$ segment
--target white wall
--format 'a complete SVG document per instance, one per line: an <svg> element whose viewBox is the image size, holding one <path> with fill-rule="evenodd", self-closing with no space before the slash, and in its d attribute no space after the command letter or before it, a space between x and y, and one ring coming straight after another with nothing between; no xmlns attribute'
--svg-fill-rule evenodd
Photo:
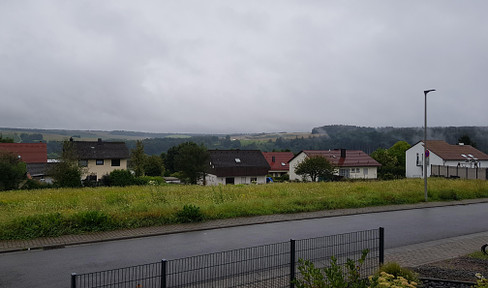
<svg viewBox="0 0 488 288"><path fill-rule="evenodd" d="M301 181L302 180L302 176L296 174L295 172L297 165L307 158L306 154L303 152L301 152L301 153L294 157L289 163L289 169L290 181L300 180ZM310 179L307 181L311 181Z"/></svg>
<svg viewBox="0 0 488 288"><path fill-rule="evenodd" d="M419 142L406 151L406 178L423 178L423 166L417 166L417 154L418 154L422 164L423 158L423 142ZM463 161L456 161L448 160L450 161L445 161L437 155L431 151L430 152L428 161L427 172L427 176L430 177L431 173L431 165L453 166L455 167L459 165L461 167L472 167L472 163ZM484 167L488 167L488 161L481 161L477 164L480 168Z"/></svg>
<svg viewBox="0 0 488 288"><path fill-rule="evenodd" d="M226 178L234 178L234 184L266 184L266 176L244 176L222 177L218 177L215 175L211 174L207 174L206 177L206 185L212 186L219 185L225 185L226 183ZM251 180L256 180L254 181Z"/></svg>

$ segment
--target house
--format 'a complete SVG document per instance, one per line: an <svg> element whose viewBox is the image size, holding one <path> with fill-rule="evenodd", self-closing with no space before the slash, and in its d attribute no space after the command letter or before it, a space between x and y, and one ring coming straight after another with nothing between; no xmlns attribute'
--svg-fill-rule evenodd
<svg viewBox="0 0 488 288"><path fill-rule="evenodd" d="M47 155L47 143L0 143L0 152L5 152L12 153L18 156L20 160L26 163L27 178L32 179L49 182L50 184L53 180L48 176L49 166Z"/></svg>
<svg viewBox="0 0 488 288"><path fill-rule="evenodd" d="M326 158L336 169L336 175L346 178L355 179L377 179L377 169L382 165L362 151L358 150L334 149L336 150L306 150L302 151L289 161L289 170L290 180L302 180L302 176L295 173L295 170L298 164L310 157L318 156Z"/></svg>
<svg viewBox="0 0 488 288"><path fill-rule="evenodd" d="M451 167L484 168L488 167L488 155L478 150L470 145L465 145L461 144L457 145L453 145L441 140L428 140L426 148L428 152L427 163L427 176L431 176L431 165L437 165ZM419 141L409 149L406 152L406 178L423 178L424 145L424 141Z"/></svg>
<svg viewBox="0 0 488 288"><path fill-rule="evenodd" d="M71 137L70 141L73 142L73 146L78 158L80 166L85 168L83 171L82 179L88 178L94 181L101 179L105 175L109 174L115 169L123 170L127 169L127 165L130 154L128 149L124 142L104 142L99 137L98 141L74 141Z"/></svg>
<svg viewBox="0 0 488 288"><path fill-rule="evenodd" d="M205 180L207 185L230 184L249 184L253 183L262 184L266 184L266 176L270 168L270 166L264 157L261 151L257 150L209 150L210 158L208 174L206 175Z"/></svg>
<svg viewBox="0 0 488 288"><path fill-rule="evenodd" d="M291 152L262 152L266 160L270 166L270 170L267 172L273 177L280 177L289 172L289 163L288 163L294 156L295 155Z"/></svg>
<svg viewBox="0 0 488 288"><path fill-rule="evenodd" d="M0 143L0 152L9 152L19 156L20 159L27 164L32 163L47 163L47 143Z"/></svg>

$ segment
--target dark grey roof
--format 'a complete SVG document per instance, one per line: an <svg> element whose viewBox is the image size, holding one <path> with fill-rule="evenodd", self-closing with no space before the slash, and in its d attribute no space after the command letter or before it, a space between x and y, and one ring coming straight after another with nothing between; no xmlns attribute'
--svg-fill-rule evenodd
<svg viewBox="0 0 488 288"><path fill-rule="evenodd" d="M45 162L47 163L27 163L26 165L26 169L29 174L33 177L40 176L44 176L49 175L49 171L52 167L52 166L56 164L57 163L49 163Z"/></svg>
<svg viewBox="0 0 488 288"><path fill-rule="evenodd" d="M210 169L209 173L214 174L220 177L233 176L255 176L266 175L270 169L269 165L262 153L258 150L209 150L210 156Z"/></svg>
<svg viewBox="0 0 488 288"><path fill-rule="evenodd" d="M80 160L99 159L128 159L130 156L129 150L125 144L125 142L104 142L100 140L98 141L73 141L74 147L77 153Z"/></svg>

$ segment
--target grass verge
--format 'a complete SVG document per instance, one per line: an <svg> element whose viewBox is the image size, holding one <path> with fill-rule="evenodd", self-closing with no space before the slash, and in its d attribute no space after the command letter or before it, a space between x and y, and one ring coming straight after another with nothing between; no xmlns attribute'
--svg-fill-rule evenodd
<svg viewBox="0 0 488 288"><path fill-rule="evenodd" d="M209 187L178 185L88 188L78 189L55 189L0 192L0 240L32 238L140 227L166 224L284 213L292 213L373 206L416 203L424 201L423 179L403 179L405 180L383 181L311 183L279 183L264 185L234 185ZM438 179L429 179L429 201L447 201L488 197L488 181Z"/></svg>

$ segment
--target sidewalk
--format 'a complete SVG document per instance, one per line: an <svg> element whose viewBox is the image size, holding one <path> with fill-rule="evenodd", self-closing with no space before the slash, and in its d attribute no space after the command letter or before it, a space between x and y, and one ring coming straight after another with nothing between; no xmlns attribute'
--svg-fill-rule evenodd
<svg viewBox="0 0 488 288"><path fill-rule="evenodd" d="M488 203L488 198L483 199L475 199L447 202L431 202L414 204L359 208L292 214L283 214L218 220L199 223L170 225L103 232L79 235L69 235L58 237L41 238L29 240L18 240L0 241L0 253L4 253L35 249L53 249L67 246L117 240L152 236L228 227L307 219L383 212L401 210L420 209L424 208L482 203ZM488 242L488 232L475 234L441 240L385 250L385 260L397 262L405 266L414 266L436 261L455 257L479 250L482 244Z"/></svg>

